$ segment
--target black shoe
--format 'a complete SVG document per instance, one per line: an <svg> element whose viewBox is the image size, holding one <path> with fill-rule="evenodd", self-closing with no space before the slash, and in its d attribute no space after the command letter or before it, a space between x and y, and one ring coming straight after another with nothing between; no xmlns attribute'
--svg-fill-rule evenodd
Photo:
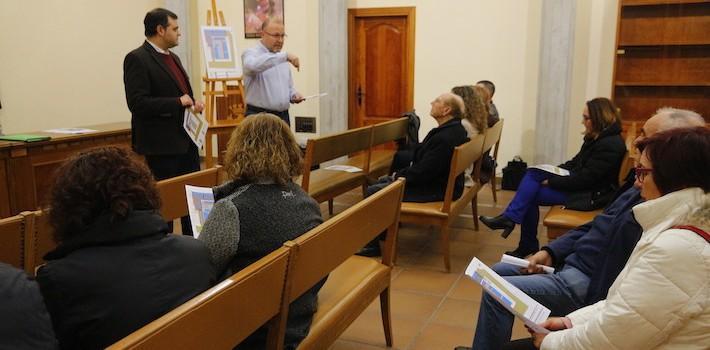
<svg viewBox="0 0 710 350"><path fill-rule="evenodd" d="M495 217L485 216L479 216L479 220L485 224L489 228L495 230L499 229L503 229L503 233L500 235L504 238L507 238L514 229L516 224L511 220L501 214Z"/></svg>
<svg viewBox="0 0 710 350"><path fill-rule="evenodd" d="M539 249L534 249L517 247L515 250L511 251L506 251L505 254L517 257L523 259L528 256L537 252L538 252Z"/></svg>
<svg viewBox="0 0 710 350"><path fill-rule="evenodd" d="M376 239L370 242L361 249L356 255L367 257L377 257L381 256L381 252L379 239L376 238Z"/></svg>

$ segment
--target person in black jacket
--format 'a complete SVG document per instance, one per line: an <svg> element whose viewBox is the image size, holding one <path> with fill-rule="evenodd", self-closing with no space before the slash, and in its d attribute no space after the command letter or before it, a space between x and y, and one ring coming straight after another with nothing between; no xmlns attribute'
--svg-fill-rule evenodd
<svg viewBox="0 0 710 350"><path fill-rule="evenodd" d="M169 234L165 222L159 213L160 199L150 170L128 150L115 147L93 149L70 159L58 169L51 191L49 218L58 247L45 256L46 264L39 268L37 278L49 312L60 347L64 349L94 349L105 348L185 302L215 284L215 270L210 261L209 253L203 243L190 237Z"/></svg>
<svg viewBox="0 0 710 350"><path fill-rule="evenodd" d="M36 282L31 280L25 272L4 263L0 263L0 349L57 349L58 345L54 335L50 318Z"/></svg>
<svg viewBox="0 0 710 350"><path fill-rule="evenodd" d="M507 253L519 257L523 257L538 251L537 228L539 217L538 205L554 205L561 204L578 209L590 210L602 207L611 199L618 184L618 172L626 150L624 142L620 135L621 131L620 118L618 110L611 101L605 98L596 98L586 103L582 122L585 128L584 142L578 154L572 159L559 166L570 171L569 176L560 176L538 169L529 169L521 182L515 196L503 213L495 217L480 216L480 220L491 229L503 229L503 237L507 237L517 224L521 224L521 239L516 249Z"/></svg>
<svg viewBox="0 0 710 350"><path fill-rule="evenodd" d="M185 108L194 108L195 113L200 113L204 107L202 102L193 100L193 94L188 76L184 69L178 56L168 50L177 45L180 34L176 15L167 9L157 8L147 13L144 19L144 28L146 39L142 45L126 55L123 64L125 93L128 106L131 112L132 144L134 152L144 155L148 165L157 181L200 170L198 150L185 131L183 125ZM192 235L189 217L185 216L181 220L183 234Z"/></svg>

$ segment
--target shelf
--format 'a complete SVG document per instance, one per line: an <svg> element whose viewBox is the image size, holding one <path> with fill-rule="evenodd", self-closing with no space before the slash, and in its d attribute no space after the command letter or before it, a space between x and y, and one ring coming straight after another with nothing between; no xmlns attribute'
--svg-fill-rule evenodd
<svg viewBox="0 0 710 350"><path fill-rule="evenodd" d="M707 35L710 31L710 2L679 5L621 7L619 35L617 46L670 45L707 45L710 40Z"/></svg>
<svg viewBox="0 0 710 350"><path fill-rule="evenodd" d="M632 87L636 86L641 87L710 87L710 82L648 82L626 82L618 81L614 83L617 86Z"/></svg>
<svg viewBox="0 0 710 350"><path fill-rule="evenodd" d="M622 0L621 7L638 6L643 6L666 5L673 5L680 4L680 5L687 4L704 3L708 0Z"/></svg>

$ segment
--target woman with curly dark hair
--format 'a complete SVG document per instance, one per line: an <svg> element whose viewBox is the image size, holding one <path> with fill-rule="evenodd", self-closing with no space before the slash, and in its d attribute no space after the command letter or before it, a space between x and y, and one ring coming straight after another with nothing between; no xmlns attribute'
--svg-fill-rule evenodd
<svg viewBox="0 0 710 350"><path fill-rule="evenodd" d="M233 132L228 144L225 165L230 181L213 189L216 202L198 238L204 241L209 249L214 263L222 277L226 277L240 270L283 245L287 241L295 238L322 223L320 206L291 179L301 174L302 168L301 152L288 125L275 115L260 112L247 118ZM324 280L294 301L290 307L284 349L295 349L308 332L313 314L317 307L317 294ZM264 347L266 331L260 330L240 345L239 349L256 349Z"/></svg>
<svg viewBox="0 0 710 350"><path fill-rule="evenodd" d="M181 304L211 286L215 280L215 273L204 244L192 238L168 234L167 225L159 213L160 201L150 170L129 151L115 147L106 147L88 151L71 158L57 170L50 196L49 218L58 246L44 257L47 263L39 268L37 278L55 329L61 348L97 349L106 347Z"/></svg>

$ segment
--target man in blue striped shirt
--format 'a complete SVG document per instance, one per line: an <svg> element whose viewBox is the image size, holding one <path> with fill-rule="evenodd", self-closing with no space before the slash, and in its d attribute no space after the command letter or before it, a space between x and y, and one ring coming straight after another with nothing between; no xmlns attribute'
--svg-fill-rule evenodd
<svg viewBox="0 0 710 350"><path fill-rule="evenodd" d="M277 18L268 18L262 25L262 38L255 47L245 50L242 56L247 107L246 116L262 112L273 113L290 125L290 120L288 111L290 103L299 103L304 100L303 96L294 89L289 63L299 70L300 66L299 58L294 54L281 51L286 36L283 21Z"/></svg>

